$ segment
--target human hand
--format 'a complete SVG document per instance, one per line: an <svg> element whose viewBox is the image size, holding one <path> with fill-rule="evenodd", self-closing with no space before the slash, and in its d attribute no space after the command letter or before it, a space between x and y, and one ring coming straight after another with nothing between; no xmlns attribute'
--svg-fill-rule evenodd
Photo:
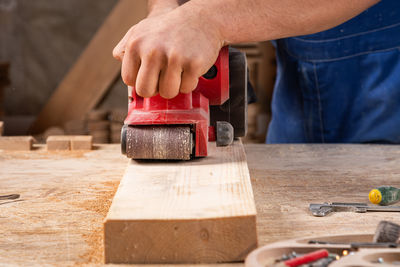
<svg viewBox="0 0 400 267"><path fill-rule="evenodd" d="M148 17L132 27L116 47L113 52L114 57L123 62L121 73L124 82L129 86L133 86L137 94L143 97L150 97L159 94L163 97L169 99L175 97L179 92L188 93L196 88L199 77L205 73L215 62L219 52L223 45L223 41L217 28L212 25L204 14L200 14L197 9L190 9L182 6L164 14Z"/></svg>

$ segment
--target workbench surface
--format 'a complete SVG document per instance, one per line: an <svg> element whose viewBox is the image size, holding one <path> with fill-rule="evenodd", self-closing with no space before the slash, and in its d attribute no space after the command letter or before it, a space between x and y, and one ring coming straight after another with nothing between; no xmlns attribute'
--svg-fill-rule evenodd
<svg viewBox="0 0 400 267"><path fill-rule="evenodd" d="M0 264L7 263L19 265L99 265L103 262L102 223L127 164L127 159L120 155L119 145L100 145L90 152L48 152L41 146L30 152L8 152L0 151L0 195L13 194L21 194L20 200L0 201ZM326 201L349 202L367 202L369 189L382 185L391 185L400 187L400 147L381 145L253 145L245 145L258 214L257 221L259 246L271 242L307 236L315 236L339 234L374 233L376 226L380 220L385 219L399 222L400 214L392 213L372 213L360 214L348 212L335 213L321 218L311 216L308 210L309 203L321 203Z"/></svg>

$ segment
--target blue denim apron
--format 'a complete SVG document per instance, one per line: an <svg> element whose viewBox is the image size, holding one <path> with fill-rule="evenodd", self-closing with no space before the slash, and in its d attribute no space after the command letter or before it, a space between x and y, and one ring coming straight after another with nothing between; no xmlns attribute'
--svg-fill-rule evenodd
<svg viewBox="0 0 400 267"><path fill-rule="evenodd" d="M276 47L278 72L272 102L272 116L266 143L400 143L400 0L384 0L352 19L332 29L315 34L284 39L274 41Z"/></svg>

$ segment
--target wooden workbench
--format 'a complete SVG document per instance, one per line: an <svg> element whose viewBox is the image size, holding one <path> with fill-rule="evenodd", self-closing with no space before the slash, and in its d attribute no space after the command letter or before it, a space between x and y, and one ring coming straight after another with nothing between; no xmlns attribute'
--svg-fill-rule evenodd
<svg viewBox="0 0 400 267"><path fill-rule="evenodd" d="M48 152L41 146L30 152L8 152L0 151L0 195L13 194L21 194L20 201L0 201L0 262L21 265L100 265L103 259L102 230L102 223L126 166L128 160L119 154L119 145L101 145L91 152ZM338 201L367 202L367 195L370 189L376 186L387 184L400 187L400 146L366 145L245 145L258 214L257 221L259 244L300 237L337 234L373 233L378 222L383 219L400 222L400 214L390 213L375 213L359 214L347 212L337 213L321 218L311 216L307 209L310 202Z"/></svg>

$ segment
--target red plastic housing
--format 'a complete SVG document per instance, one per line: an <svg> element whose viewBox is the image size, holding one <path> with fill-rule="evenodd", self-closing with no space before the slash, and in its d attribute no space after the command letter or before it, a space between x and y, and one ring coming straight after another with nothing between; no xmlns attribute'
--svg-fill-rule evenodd
<svg viewBox="0 0 400 267"><path fill-rule="evenodd" d="M215 64L217 71L216 76L211 79L199 78L199 82L197 87L193 92L186 94L181 93L173 99L164 99L158 95L150 98L143 98L132 92L133 101L130 102L128 109L128 114L124 124L133 125L190 125L195 133L195 157L202 157L207 156L207 151L209 136L209 105L222 105L229 97L229 56L228 47L223 47Z"/></svg>

